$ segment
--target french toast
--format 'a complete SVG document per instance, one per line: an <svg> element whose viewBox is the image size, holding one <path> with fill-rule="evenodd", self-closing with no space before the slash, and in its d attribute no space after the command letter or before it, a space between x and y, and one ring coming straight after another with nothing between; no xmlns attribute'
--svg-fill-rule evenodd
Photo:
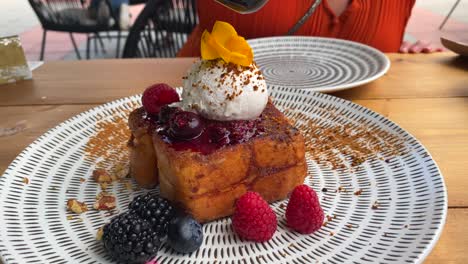
<svg viewBox="0 0 468 264"><path fill-rule="evenodd" d="M130 175L135 179L139 186L146 188L152 188L157 186L158 182L158 171L156 155L154 150L151 129L151 122L146 119L146 111L142 108L138 108L130 113L128 123L131 133L131 137L128 143L130 151Z"/></svg>
<svg viewBox="0 0 468 264"><path fill-rule="evenodd" d="M304 139L300 133L270 101L255 125L261 128L261 132L244 141L233 144L229 144L206 151L198 151L192 147L185 149L169 141L161 130L151 126L152 121L145 117L144 109L140 108L131 113L129 123L132 132L131 149L131 175L136 178L137 182L152 183L159 181L161 196L169 199L189 213L200 222L206 222L233 214L236 199L248 191L254 191L260 193L263 198L269 202L286 198L295 186L302 184L307 173ZM150 150L150 143L155 147Z"/></svg>

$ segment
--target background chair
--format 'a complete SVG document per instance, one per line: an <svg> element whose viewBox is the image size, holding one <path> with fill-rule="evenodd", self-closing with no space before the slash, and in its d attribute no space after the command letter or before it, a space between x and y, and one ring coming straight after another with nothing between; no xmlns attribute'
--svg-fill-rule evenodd
<svg viewBox="0 0 468 264"><path fill-rule="evenodd" d="M78 59L82 59L74 38L72 33L82 33L87 34L86 57L88 60L90 56L90 42L93 37L95 41L95 47L97 50L97 39L104 50L104 45L99 35L100 32L118 31L117 52L119 55L121 31L119 27L118 16L114 13L108 0L104 0L93 2L98 3L96 6L90 7L91 0L28 0L39 20L43 28L43 33L40 56L40 60L44 60L44 54L46 43L47 31L57 31L69 33L71 41L75 50Z"/></svg>
<svg viewBox="0 0 468 264"><path fill-rule="evenodd" d="M198 18L195 0L148 0L145 7L137 18L131 28L125 44L123 58L148 57L175 57L177 53L184 44L190 34L198 23Z"/></svg>

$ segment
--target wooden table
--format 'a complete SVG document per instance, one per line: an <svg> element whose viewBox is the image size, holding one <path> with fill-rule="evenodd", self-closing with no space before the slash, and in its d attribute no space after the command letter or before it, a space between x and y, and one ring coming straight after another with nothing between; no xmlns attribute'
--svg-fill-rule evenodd
<svg viewBox="0 0 468 264"><path fill-rule="evenodd" d="M368 85L334 94L374 110L386 116L403 127L417 138L427 147L442 170L449 195L448 201L449 207L447 222L440 240L428 258L426 263L466 263L468 239L468 75L468 62L452 53L441 53L429 55L414 55L388 54L392 63L391 69L384 77ZM14 135L0 137L0 172L4 171L19 152L39 136L61 122L81 112L108 101L142 92L148 85L158 82L165 82L174 86L181 86L182 77L194 59L110 60L80 61L73 62L59 61L46 63L34 72L34 80L0 87L0 128L12 127L20 121L26 122L26 129Z"/></svg>

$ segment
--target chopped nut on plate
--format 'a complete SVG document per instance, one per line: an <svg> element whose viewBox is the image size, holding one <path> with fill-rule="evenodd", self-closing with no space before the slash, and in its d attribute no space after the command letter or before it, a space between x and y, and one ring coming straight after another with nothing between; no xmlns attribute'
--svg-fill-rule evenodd
<svg viewBox="0 0 468 264"><path fill-rule="evenodd" d="M110 210L115 208L116 206L116 200L115 196L109 194L104 192L101 192L97 197L94 205L93 208L97 210Z"/></svg>
<svg viewBox="0 0 468 264"><path fill-rule="evenodd" d="M98 229L96 234L96 238L98 241L102 240L103 232L103 227L102 227Z"/></svg>
<svg viewBox="0 0 468 264"><path fill-rule="evenodd" d="M107 189L108 185L108 183L104 183L106 182L102 183L99 184L101 188L101 190L105 191Z"/></svg>
<svg viewBox="0 0 468 264"><path fill-rule="evenodd" d="M125 188L130 191L134 190L133 189L132 183L127 181L126 183L125 181Z"/></svg>
<svg viewBox="0 0 468 264"><path fill-rule="evenodd" d="M117 179L121 179L126 178L129 174L129 164L127 163L120 163L116 165L113 171L113 173Z"/></svg>
<svg viewBox="0 0 468 264"><path fill-rule="evenodd" d="M78 200L74 199L69 199L67 202L67 209L75 213L80 214L84 212L88 211L87 205L83 202L79 202Z"/></svg>
<svg viewBox="0 0 468 264"><path fill-rule="evenodd" d="M107 171L103 169L95 169L93 172L92 176L94 180L98 183L110 183L112 182L112 178L111 177Z"/></svg>
<svg viewBox="0 0 468 264"><path fill-rule="evenodd" d="M360 189L356 191L355 190L354 195L358 196L362 194L363 190L361 189Z"/></svg>

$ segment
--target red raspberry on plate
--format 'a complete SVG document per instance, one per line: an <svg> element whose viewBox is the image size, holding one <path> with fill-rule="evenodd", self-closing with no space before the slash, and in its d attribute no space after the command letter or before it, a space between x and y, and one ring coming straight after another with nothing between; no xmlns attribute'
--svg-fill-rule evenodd
<svg viewBox="0 0 468 264"><path fill-rule="evenodd" d="M318 230L322 226L324 219L324 213L320 205L319 200L317 195L313 189L306 185L300 185L295 188L292 193L289 200L286 210L286 215L287 225L293 229L303 234L309 234Z"/></svg>
<svg viewBox="0 0 468 264"><path fill-rule="evenodd" d="M155 84L147 88L144 92L142 98L142 103L145 110L150 114L155 115L159 113L161 108L165 105L180 101L179 96L175 89L174 89L168 85L163 83L158 83L160 84Z"/></svg>
<svg viewBox="0 0 468 264"><path fill-rule="evenodd" d="M233 227L235 232L242 238L258 242L262 242L270 240L277 229L277 222L276 215L265 200L256 192L248 192L237 200L235 211L232 218Z"/></svg>

